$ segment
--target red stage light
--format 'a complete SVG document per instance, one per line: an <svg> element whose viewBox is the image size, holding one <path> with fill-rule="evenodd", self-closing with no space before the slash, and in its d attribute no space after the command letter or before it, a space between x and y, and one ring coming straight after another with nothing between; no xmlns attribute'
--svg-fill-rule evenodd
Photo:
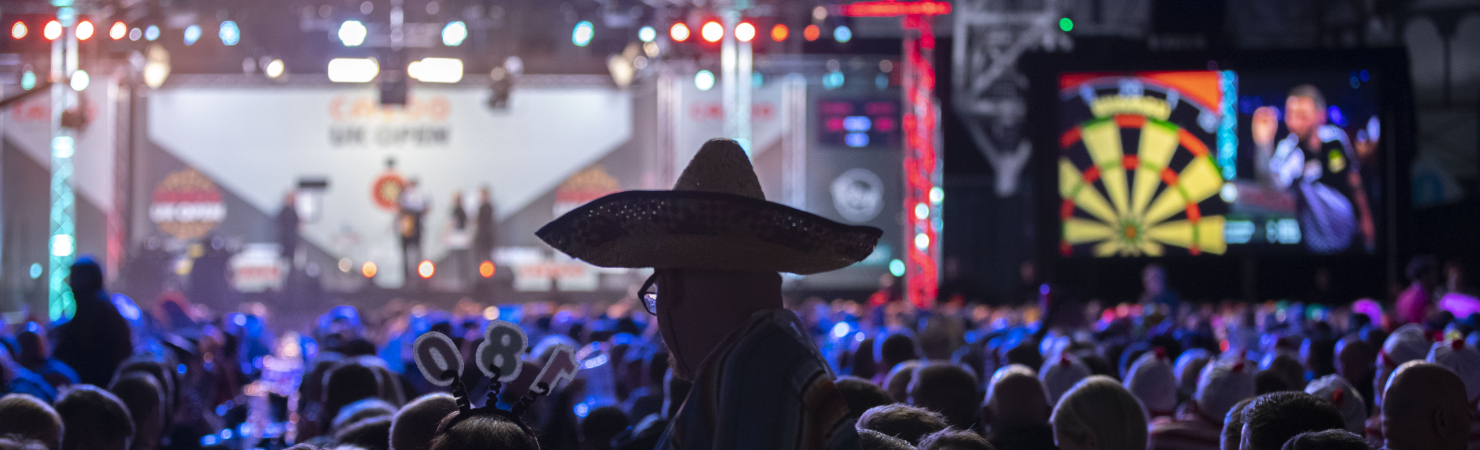
<svg viewBox="0 0 1480 450"><path fill-rule="evenodd" d="M755 37L756 33L756 29L754 25L748 22L742 22L736 26L735 33L736 39L742 42L751 42Z"/></svg>
<svg viewBox="0 0 1480 450"><path fill-rule="evenodd" d="M119 40L125 37L127 33L127 26L122 22L115 22L111 27L109 33L109 37L114 40Z"/></svg>
<svg viewBox="0 0 1480 450"><path fill-rule="evenodd" d="M429 279L435 274L435 266L430 260L422 260L417 267L417 274L424 279Z"/></svg>
<svg viewBox="0 0 1480 450"><path fill-rule="evenodd" d="M45 26L43 32L44 37L49 40L54 40L60 37L63 31L60 23L54 20L51 20Z"/></svg>
<svg viewBox="0 0 1480 450"><path fill-rule="evenodd" d="M786 40L789 35L789 30L787 26L783 24L775 24L771 30L771 36L774 41L780 42Z"/></svg>
<svg viewBox="0 0 1480 450"><path fill-rule="evenodd" d="M804 38L808 41L814 41L818 39L821 34L820 27L814 24L812 25L808 25L804 30Z"/></svg>
<svg viewBox="0 0 1480 450"><path fill-rule="evenodd" d="M28 33L28 29L23 22L16 22L13 26L11 32L11 36L15 39L21 39L25 37Z"/></svg>
<svg viewBox="0 0 1480 450"><path fill-rule="evenodd" d="M951 13L951 5L947 2L932 2L928 1L916 2L876 1L850 3L841 6L841 12L843 16L854 17L889 17L911 15L939 15Z"/></svg>
<svg viewBox="0 0 1480 450"><path fill-rule="evenodd" d="M479 266L479 275L485 278L491 278L496 272L496 266L490 261L484 260Z"/></svg>
<svg viewBox="0 0 1480 450"><path fill-rule="evenodd" d="M687 40L691 33L689 28L683 23L675 23L670 29L670 37L677 42L683 42Z"/></svg>
<svg viewBox="0 0 1480 450"><path fill-rule="evenodd" d="M708 21L701 28L701 36L704 40L712 43L717 42L723 38L724 32L723 26L718 21Z"/></svg>
<svg viewBox="0 0 1480 450"><path fill-rule="evenodd" d="M95 31L94 25L89 21L83 21L78 23L75 29L75 33L78 40L86 40L92 37Z"/></svg>

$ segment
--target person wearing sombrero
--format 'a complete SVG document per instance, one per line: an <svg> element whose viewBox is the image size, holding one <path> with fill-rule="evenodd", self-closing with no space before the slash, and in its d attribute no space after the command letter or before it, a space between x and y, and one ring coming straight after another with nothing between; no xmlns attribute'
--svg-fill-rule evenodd
<svg viewBox="0 0 1480 450"><path fill-rule="evenodd" d="M599 267L654 268L640 295L656 321L669 352L674 376L692 381L694 386L659 441L658 449L809 449L858 448L853 424L859 412L852 412L833 383L835 377L795 314L783 308L780 272L810 274L840 269L862 260L872 252L882 232L878 228L845 225L796 209L766 201L747 155L735 141L715 139L705 143L670 191L625 191L597 199L550 222L536 234L555 249Z"/></svg>

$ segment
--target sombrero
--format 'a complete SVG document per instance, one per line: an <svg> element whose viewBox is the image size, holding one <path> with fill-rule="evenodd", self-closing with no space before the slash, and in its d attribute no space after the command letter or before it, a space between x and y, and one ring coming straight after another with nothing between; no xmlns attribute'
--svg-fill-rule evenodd
<svg viewBox="0 0 1480 450"><path fill-rule="evenodd" d="M748 271L768 271L810 274L840 269L862 260L872 252L882 232L879 228L846 225L800 210L766 200L747 155L735 140L715 139L704 144L670 191L625 191L596 199L546 224L535 234L549 245L573 257L601 267L644 268L691 268Z"/></svg>

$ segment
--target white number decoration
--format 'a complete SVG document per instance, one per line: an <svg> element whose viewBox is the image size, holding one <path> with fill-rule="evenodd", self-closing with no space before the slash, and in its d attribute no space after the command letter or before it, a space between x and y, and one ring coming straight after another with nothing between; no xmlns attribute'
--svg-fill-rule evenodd
<svg viewBox="0 0 1480 450"><path fill-rule="evenodd" d="M516 325L507 321L495 320L490 322L485 331L484 341L477 348L475 361L480 371L490 378L497 376L499 381L507 382L516 379L522 369L522 361L520 356L528 346L528 336ZM498 367L497 373L491 368Z"/></svg>
<svg viewBox="0 0 1480 450"><path fill-rule="evenodd" d="M439 386L450 386L456 377L444 378L444 374L449 370L453 370L457 374L461 375L464 363L461 354L451 339L440 332L427 332L416 339L413 345L414 353L414 359L424 377L433 384Z"/></svg>

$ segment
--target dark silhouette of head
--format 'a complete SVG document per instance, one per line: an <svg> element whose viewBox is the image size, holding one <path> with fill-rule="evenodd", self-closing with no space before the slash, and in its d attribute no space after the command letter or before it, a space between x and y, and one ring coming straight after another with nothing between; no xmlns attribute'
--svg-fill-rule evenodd
<svg viewBox="0 0 1480 450"><path fill-rule="evenodd" d="M1257 397L1244 409L1243 426L1240 449L1245 450L1280 450L1286 441L1302 433L1316 431L1344 429L1345 424L1339 412L1327 402L1315 396L1301 392L1287 391L1268 394Z"/></svg>
<svg viewBox="0 0 1480 450"><path fill-rule="evenodd" d="M890 404L869 409L862 414L857 423L857 428L872 430L907 441L913 445L918 444L920 439L926 435L945 429L947 425L943 416L938 413L922 408L900 404Z"/></svg>

